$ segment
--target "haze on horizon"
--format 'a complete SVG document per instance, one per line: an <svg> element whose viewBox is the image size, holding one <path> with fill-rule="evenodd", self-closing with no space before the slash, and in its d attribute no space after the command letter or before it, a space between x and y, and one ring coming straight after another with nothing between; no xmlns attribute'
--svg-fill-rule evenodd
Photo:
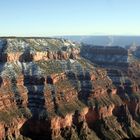
<svg viewBox="0 0 140 140"><path fill-rule="evenodd" d="M140 17L139 19L140 10L139 6L140 4L140 0L68 0L10 0L0 0L0 6L1 4L0 13L0 36L45 36L68 35L140 35Z"/></svg>

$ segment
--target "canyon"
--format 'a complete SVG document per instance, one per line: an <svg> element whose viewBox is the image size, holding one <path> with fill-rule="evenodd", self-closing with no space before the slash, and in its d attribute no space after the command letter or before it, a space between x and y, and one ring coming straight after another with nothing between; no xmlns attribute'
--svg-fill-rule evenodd
<svg viewBox="0 0 140 140"><path fill-rule="evenodd" d="M39 38L6 37L4 38L0 38L0 140L103 140L118 140L140 138L140 83L139 79L140 71L140 63L139 59L138 48L134 50L131 48L124 48L117 46L95 46L73 42L65 39L51 38Z"/></svg>

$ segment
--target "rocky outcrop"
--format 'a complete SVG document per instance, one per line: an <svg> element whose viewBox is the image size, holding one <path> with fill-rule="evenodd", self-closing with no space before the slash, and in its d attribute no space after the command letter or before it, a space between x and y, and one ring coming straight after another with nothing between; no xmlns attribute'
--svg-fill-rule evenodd
<svg viewBox="0 0 140 140"><path fill-rule="evenodd" d="M42 60L46 61L50 59L59 60L77 59L79 57L80 49L70 42L62 40L60 40L59 44L61 44L61 46L57 46L57 43L50 43L51 39L45 39L46 44L44 46L43 42L39 41L39 39L34 39L34 40L27 38L25 40L19 39L19 40L12 38L11 39L1 40L1 42L3 42L0 47L2 51L1 50L0 57L0 61L3 62L21 61L23 62L38 61ZM43 47L38 48L39 45L43 45ZM5 42L7 43L4 43Z"/></svg>
<svg viewBox="0 0 140 140"><path fill-rule="evenodd" d="M47 81L45 81L49 84L54 84L65 79L66 79L66 73L61 73L57 74L53 74L47 77Z"/></svg>
<svg viewBox="0 0 140 140"><path fill-rule="evenodd" d="M0 138L2 139L6 138L7 139L15 139L13 138L17 139L21 137L22 137L20 133L20 129L25 122L25 120L20 118L15 118L11 121L13 122L9 124L1 123L0 126Z"/></svg>

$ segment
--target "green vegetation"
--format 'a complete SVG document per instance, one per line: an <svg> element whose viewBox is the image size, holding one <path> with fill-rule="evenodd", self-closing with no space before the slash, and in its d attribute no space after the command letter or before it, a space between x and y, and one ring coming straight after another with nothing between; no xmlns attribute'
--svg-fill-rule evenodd
<svg viewBox="0 0 140 140"><path fill-rule="evenodd" d="M28 119L32 117L32 114L30 110L28 109L30 108L20 108L19 110L20 114L24 116L24 117Z"/></svg>
<svg viewBox="0 0 140 140"><path fill-rule="evenodd" d="M18 110L15 108L5 111L1 111L0 114L0 122L5 122L3 123L9 124L13 121L12 120L18 117L22 117L22 113Z"/></svg>
<svg viewBox="0 0 140 140"><path fill-rule="evenodd" d="M21 109L12 108L12 109L4 111L1 111L0 114L0 122L3 122L7 124L10 124L13 120L14 119L19 117L20 118L24 117L28 119L31 118L32 115L29 109L27 108L19 108Z"/></svg>
<svg viewBox="0 0 140 140"><path fill-rule="evenodd" d="M65 80L61 80L61 81L56 83L55 85L58 91L59 88L60 90L65 89L63 90L68 89L73 89L74 88L72 83L68 80L67 79Z"/></svg>
<svg viewBox="0 0 140 140"><path fill-rule="evenodd" d="M63 72L63 69L61 64L60 61L54 60L53 61L51 60L49 61L40 61L36 62L37 64L42 70L44 74L50 74L59 73Z"/></svg>
<svg viewBox="0 0 140 140"><path fill-rule="evenodd" d="M72 113L73 113L77 110L81 111L85 106L86 105L81 102L82 101L76 100L78 101L74 101L71 103L64 103L63 105L59 106L59 109L62 115L65 116L66 114L71 112Z"/></svg>

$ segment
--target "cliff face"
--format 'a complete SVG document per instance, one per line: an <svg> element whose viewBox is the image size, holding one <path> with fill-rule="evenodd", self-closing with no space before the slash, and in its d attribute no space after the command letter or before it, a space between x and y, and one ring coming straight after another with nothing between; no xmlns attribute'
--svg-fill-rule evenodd
<svg viewBox="0 0 140 140"><path fill-rule="evenodd" d="M124 48L117 46L110 47L106 46L97 46L87 45L83 45L81 48L81 55L86 58L91 60L93 62L100 65L100 66L105 67L110 67L108 66L113 67L111 66L115 67L119 66L123 67L127 67L128 65L128 50L127 50Z"/></svg>
<svg viewBox="0 0 140 140"><path fill-rule="evenodd" d="M0 139L30 139L37 140L50 139L54 140L67 139L75 140L112 139L135 138L140 137L140 123L139 125L140 109L139 80L136 78L139 73L134 71L139 67L139 62L128 61L128 51L118 47L105 49L105 48L96 49L88 46L80 46L80 45L66 40L47 38L2 38L0 42L0 113ZM124 68L119 64L125 64ZM118 62L118 64L113 65L114 62Z"/></svg>

